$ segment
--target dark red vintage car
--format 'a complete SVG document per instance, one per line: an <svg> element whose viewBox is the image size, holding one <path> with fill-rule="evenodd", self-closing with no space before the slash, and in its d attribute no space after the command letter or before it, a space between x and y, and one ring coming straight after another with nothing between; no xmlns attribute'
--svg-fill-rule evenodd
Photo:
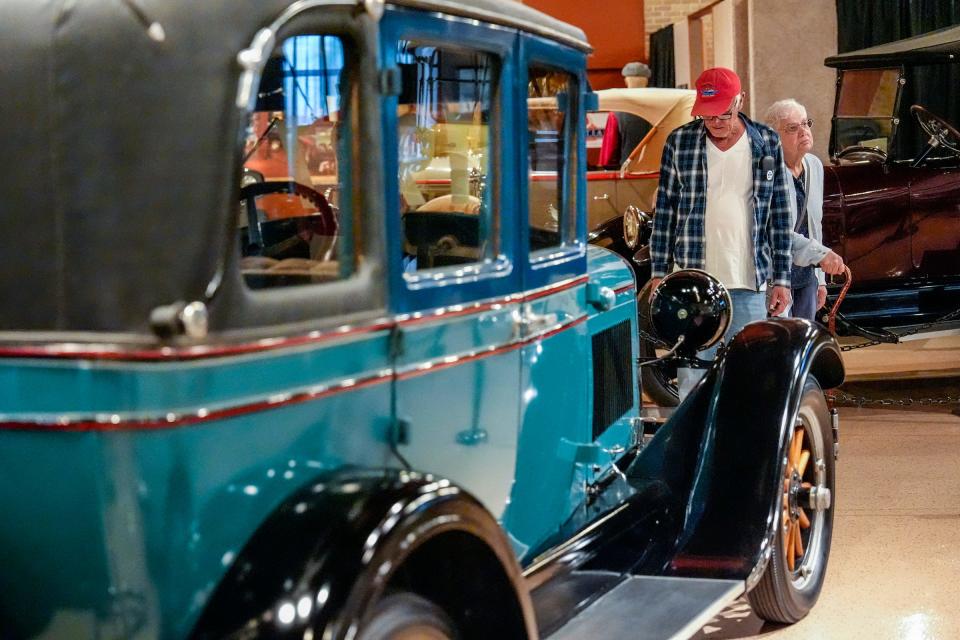
<svg viewBox="0 0 960 640"><path fill-rule="evenodd" d="M960 26L828 58L824 63L839 70L830 147L833 165L825 167L824 242L843 256L854 276L854 283L841 308L842 316L857 325L873 328L902 328L934 321L960 307L960 133L955 127L960 121L960 96L958 92L960 41Z"/></svg>

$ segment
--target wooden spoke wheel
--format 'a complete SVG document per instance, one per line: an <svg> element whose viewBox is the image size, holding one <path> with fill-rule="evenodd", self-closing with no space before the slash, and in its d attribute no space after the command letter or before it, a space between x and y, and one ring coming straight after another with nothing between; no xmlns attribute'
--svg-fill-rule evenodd
<svg viewBox="0 0 960 640"><path fill-rule="evenodd" d="M807 511L811 509L809 499L810 493L815 490L811 480L816 481L816 474L810 466L811 452L811 443L804 427L795 427L790 444L783 486L781 523L782 547L785 552L785 560L792 573L802 568L805 551L805 542L809 541L811 521Z"/></svg>
<svg viewBox="0 0 960 640"><path fill-rule="evenodd" d="M815 378L806 379L795 424L786 441L781 460L783 472L779 494L778 534L775 538L773 551L765 572L757 585L748 595L752 608L763 619L791 624L804 617L817 600L824 580L832 535L833 508L835 477L834 443L829 413L823 393Z"/></svg>

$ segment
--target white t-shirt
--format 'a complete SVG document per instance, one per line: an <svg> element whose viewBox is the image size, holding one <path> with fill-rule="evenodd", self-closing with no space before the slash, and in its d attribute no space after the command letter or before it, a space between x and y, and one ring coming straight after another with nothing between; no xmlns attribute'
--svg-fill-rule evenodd
<svg viewBox="0 0 960 640"><path fill-rule="evenodd" d="M744 289L757 290L753 240L754 217L753 212L753 189L752 156L747 133L743 132L739 140L728 150L722 152L708 137L706 146L707 154L707 192L705 218L705 269L717 278L729 289Z"/></svg>

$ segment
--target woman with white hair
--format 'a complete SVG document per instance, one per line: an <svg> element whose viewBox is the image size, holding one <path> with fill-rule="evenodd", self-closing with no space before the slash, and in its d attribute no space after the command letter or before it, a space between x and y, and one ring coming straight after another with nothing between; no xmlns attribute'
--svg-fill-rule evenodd
<svg viewBox="0 0 960 640"><path fill-rule="evenodd" d="M822 244L823 164L817 157L809 152L813 144L811 127L813 122L807 115L806 109L794 99L786 99L773 103L766 112L765 121L780 134L786 166L792 175L787 185L794 216L794 226L792 250L793 266L791 273L792 305L789 315L814 320L816 312L826 303L825 273L841 274L845 264L840 256Z"/></svg>

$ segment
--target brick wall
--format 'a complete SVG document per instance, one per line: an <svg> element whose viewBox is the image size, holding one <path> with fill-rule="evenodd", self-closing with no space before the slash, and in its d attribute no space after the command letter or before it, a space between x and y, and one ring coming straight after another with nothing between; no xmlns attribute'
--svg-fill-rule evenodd
<svg viewBox="0 0 960 640"><path fill-rule="evenodd" d="M646 37L645 50L649 52L649 38L650 34L670 24L680 21L713 1L714 0L645 0L644 7L644 16ZM712 22L708 16L704 22L705 50L707 67L712 61Z"/></svg>

